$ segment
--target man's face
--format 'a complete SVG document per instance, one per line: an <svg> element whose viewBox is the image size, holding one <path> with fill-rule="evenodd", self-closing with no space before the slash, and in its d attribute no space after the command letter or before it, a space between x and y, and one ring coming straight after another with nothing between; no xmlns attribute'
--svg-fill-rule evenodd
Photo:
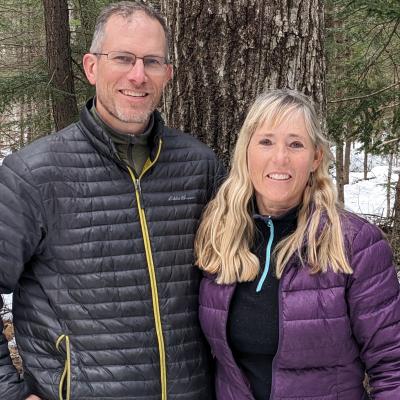
<svg viewBox="0 0 400 400"><path fill-rule="evenodd" d="M96 86L96 109L103 120L111 127L117 130L128 133L141 133L145 130L151 114L158 105L164 88L172 76L172 65L165 65L161 72L155 73L146 71L142 59L137 59L133 67L128 72L123 70L105 56L98 56L91 54L86 54L83 61L86 74L90 83ZM140 11L126 19L120 16L112 16L107 23L100 53L118 52L129 52L139 57L149 56L166 57L166 38L162 27L158 21L149 17Z"/></svg>

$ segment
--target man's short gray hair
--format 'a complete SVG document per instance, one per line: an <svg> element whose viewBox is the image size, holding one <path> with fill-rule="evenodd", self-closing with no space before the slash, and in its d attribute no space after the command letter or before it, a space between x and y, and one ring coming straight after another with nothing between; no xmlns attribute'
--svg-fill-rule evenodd
<svg viewBox="0 0 400 400"><path fill-rule="evenodd" d="M110 4L101 11L97 19L90 49L91 53L102 52L102 43L104 38L106 25L109 19L113 16L120 16L127 19L136 13L141 12L147 16L159 22L163 29L165 35L166 45L165 55L168 62L169 36L168 28L164 19L155 9L150 6L139 1L122 1L120 2Z"/></svg>

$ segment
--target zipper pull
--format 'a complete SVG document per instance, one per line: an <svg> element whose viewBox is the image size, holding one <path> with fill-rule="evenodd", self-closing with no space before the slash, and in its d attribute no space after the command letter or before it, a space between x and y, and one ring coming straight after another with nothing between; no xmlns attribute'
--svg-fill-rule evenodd
<svg viewBox="0 0 400 400"><path fill-rule="evenodd" d="M139 178L135 180L135 188L138 193L139 197L140 205L141 209L145 209L143 196L142 195L141 185L140 182L140 178Z"/></svg>
<svg viewBox="0 0 400 400"><path fill-rule="evenodd" d="M270 233L267 246L266 249L266 256L264 268L263 272L257 286L256 291L256 292L260 292L265 281L270 267L271 259L271 253L272 245L274 237L274 226L271 218L269 217L268 216L267 225L269 227Z"/></svg>

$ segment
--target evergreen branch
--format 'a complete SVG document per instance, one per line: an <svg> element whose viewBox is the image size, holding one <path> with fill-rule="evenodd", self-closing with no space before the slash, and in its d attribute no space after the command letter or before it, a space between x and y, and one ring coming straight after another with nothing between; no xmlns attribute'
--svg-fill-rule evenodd
<svg viewBox="0 0 400 400"><path fill-rule="evenodd" d="M2 37L0 40L0 44L1 42L2 44L2 46L9 45L11 43L2 43L11 39L21 39L22 35L29 37L28 38L33 37L31 36L35 33L32 31L25 31L23 32L15 32L15 33L11 35L6 37ZM14 44L12 42L11 45Z"/></svg>
<svg viewBox="0 0 400 400"><path fill-rule="evenodd" d="M382 36L382 33L385 29L385 25L383 24L380 29L370 40L366 49L365 50L363 58L368 59L370 60L374 58L374 56L368 57L368 55L370 51L372 46L377 38ZM366 69L370 69L368 68L371 66L367 65L361 75L363 75ZM367 34L366 37L368 36Z"/></svg>
<svg viewBox="0 0 400 400"><path fill-rule="evenodd" d="M371 97L381 93L390 89L400 84L400 81L398 81L384 88L372 93L366 95L358 96L347 98L340 99L334 100L329 100L328 103L336 103L348 101L359 100Z"/></svg>
<svg viewBox="0 0 400 400"><path fill-rule="evenodd" d="M400 19L397 19L397 20L387 40L384 44L381 50L370 58L370 60L364 69L360 76L359 81L364 79L369 70L379 59L379 58L387 48L392 40L394 34L395 34L400 23Z"/></svg>
<svg viewBox="0 0 400 400"><path fill-rule="evenodd" d="M45 49L46 47L45 45L33 44L28 44L10 43L2 43L0 46L0 47L5 48L31 48L35 49L37 48L41 48ZM21 36L16 36L19 37Z"/></svg>
<svg viewBox="0 0 400 400"><path fill-rule="evenodd" d="M88 85L88 81L83 79L78 76L74 75L74 79L75 79L80 82L86 85Z"/></svg>
<svg viewBox="0 0 400 400"><path fill-rule="evenodd" d="M4 5L5 4L0 4L0 14L5 14L12 13L13 15L17 15L21 16L22 15L27 17L28 18L32 18L32 12L34 8L32 8L26 11L12 7Z"/></svg>
<svg viewBox="0 0 400 400"><path fill-rule="evenodd" d="M74 57L71 57L72 61L72 62L78 69L82 74L85 74L83 69L80 63L77 62Z"/></svg>

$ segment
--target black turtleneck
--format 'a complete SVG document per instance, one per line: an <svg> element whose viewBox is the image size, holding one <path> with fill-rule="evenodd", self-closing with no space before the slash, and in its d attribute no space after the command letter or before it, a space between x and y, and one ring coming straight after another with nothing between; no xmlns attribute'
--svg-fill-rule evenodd
<svg viewBox="0 0 400 400"><path fill-rule="evenodd" d="M255 241L252 251L258 258L260 262L260 272L257 278L251 282L238 283L230 306L228 325L228 336L234 357L236 361L248 379L254 396L256 400L264 400L270 397L272 378L272 361L277 351L279 338L279 307L278 300L279 282L275 275L275 265L272 257L268 272L260 291L256 291L264 270L266 258L266 252L271 230L268 224L269 217L255 214L254 219L256 227ZM296 230L298 208L296 207L283 216L271 218L274 232L272 244L271 253L278 242L292 233Z"/></svg>

